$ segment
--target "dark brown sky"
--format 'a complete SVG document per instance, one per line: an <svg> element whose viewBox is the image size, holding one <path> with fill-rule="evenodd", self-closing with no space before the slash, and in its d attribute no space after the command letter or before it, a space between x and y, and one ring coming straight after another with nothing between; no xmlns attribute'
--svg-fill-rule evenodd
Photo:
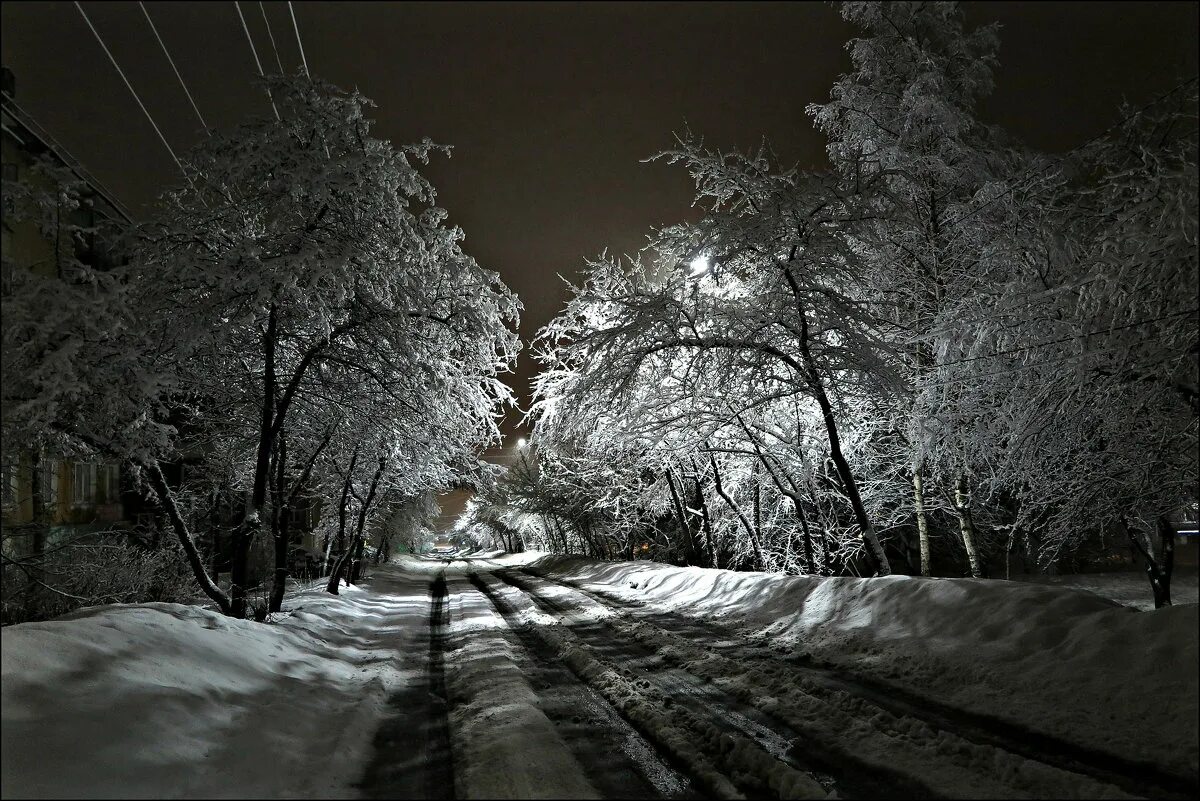
<svg viewBox="0 0 1200 801"><path fill-rule="evenodd" d="M604 248L623 253L639 249L649 228L687 216L692 188L683 170L639 161L667 145L685 121L714 145L750 147L765 134L785 160L822 165L824 144L802 112L807 103L827 99L830 85L849 64L842 45L851 33L832 6L821 3L298 3L294 5L311 72L342 87L355 86L378 103L375 134L399 143L426 136L455 147L454 156L428 170L453 221L465 228L467 251L500 274L527 305L520 332L527 339L554 314L566 297L556 273L568 275ZM964 2L969 23L1003 22L997 89L982 114L1038 148L1061 151L1089 138L1115 122L1121 99L1142 103L1197 72L1197 3ZM140 213L178 171L72 3L4 2L1 8L3 62L17 74L17 100L125 203ZM146 4L209 126L224 127L270 109L250 85L255 64L232 2ZM136 2L87 3L85 9L177 153L197 142L200 126ZM264 4L285 69L296 70L300 59L285 2ZM257 2L241 4L265 67L276 64ZM524 406L533 362L524 354L514 381ZM519 415L513 414L504 427L514 432Z"/></svg>

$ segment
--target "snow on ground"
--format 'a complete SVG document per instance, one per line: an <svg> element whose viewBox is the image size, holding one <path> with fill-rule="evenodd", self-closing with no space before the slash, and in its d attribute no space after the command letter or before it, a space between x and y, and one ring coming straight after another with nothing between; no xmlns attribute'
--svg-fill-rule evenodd
<svg viewBox="0 0 1200 801"><path fill-rule="evenodd" d="M440 572L446 579L450 614L445 657L445 684L452 711L450 720L455 762L456 797L464 799L593 799L602 797L585 777L584 771L539 706L539 699L517 665L514 649L519 647L504 635L509 628L484 595L473 588L464 576L471 570L467 561L449 563L402 557L401 563L406 570L431 582Z"/></svg>
<svg viewBox="0 0 1200 801"><path fill-rule="evenodd" d="M900 576L870 579L798 577L667 566L648 562L602 563L575 557L522 554L498 558L497 563L567 579L583 587L642 602L649 608L719 621L804 653L821 662L895 684L907 690L964 709L1001 718L1103 751L1156 764L1178 775L1198 775L1198 610L1193 604L1142 613L1091 593L1038 584L972 579L928 579Z"/></svg>
<svg viewBox="0 0 1200 801"><path fill-rule="evenodd" d="M195 605L151 604L92 607L50 622L15 625L0 630L4 797L352 797L373 752L373 734L387 711L387 697L427 679L430 648L430 584L439 573L447 577L451 624L443 643L458 796L464 797L596 797L578 764L538 706L537 694L521 674L509 626L465 575L489 567L521 567L645 605L649 609L716 621L772 645L954 706L1001 718L1112 754L1145 759L1177 775L1197 775L1197 605L1141 613L1088 592L1042 584L964 579L825 579L672 567L645 562L609 563L534 553L451 563L403 556L364 585L331 597L317 586L288 596L285 617L273 625L233 620ZM621 702L629 681L597 662L564 626L542 626L545 635L560 643L580 674L589 674L646 727L672 733L685 714L668 703L633 693ZM786 679L786 674L754 676L735 660L712 658L693 668L731 692ZM653 639L663 634L622 612L597 606L596 614L613 616L614 630ZM497 586L534 623L549 623L514 591ZM686 647L663 635L659 651L688 654Z"/></svg>
<svg viewBox="0 0 1200 801"><path fill-rule="evenodd" d="M1090 592L1121 604L1145 611L1154 610L1154 605L1148 579L1143 570L1125 570L1115 572L1072 574L1051 576L1039 574L1014 576L1014 580L1043 584ZM1200 600L1200 573L1195 566L1175 566L1171 584L1171 596L1174 604L1197 604Z"/></svg>
<svg viewBox="0 0 1200 801"><path fill-rule="evenodd" d="M380 574L368 591L355 586L334 597L315 587L285 599L286 619L270 625L232 619L196 606L159 603L92 607L52 621L9 626L0 631L2 723L2 784L4 797L157 798L202 797L354 797L350 784L359 778L387 693L408 679L409 671L424 670L425 647L412 647L412 640L428 633L428 583Z"/></svg>

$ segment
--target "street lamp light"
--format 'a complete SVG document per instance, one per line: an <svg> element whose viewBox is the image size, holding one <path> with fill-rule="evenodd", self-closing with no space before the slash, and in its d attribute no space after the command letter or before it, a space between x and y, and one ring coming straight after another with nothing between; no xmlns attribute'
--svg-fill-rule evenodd
<svg viewBox="0 0 1200 801"><path fill-rule="evenodd" d="M518 439L517 444L517 449L523 449L526 447L527 443L526 439L522 437Z"/></svg>
<svg viewBox="0 0 1200 801"><path fill-rule="evenodd" d="M708 272L710 268L710 263L707 257L703 255L699 255L689 262L690 273L690 277L698 277Z"/></svg>

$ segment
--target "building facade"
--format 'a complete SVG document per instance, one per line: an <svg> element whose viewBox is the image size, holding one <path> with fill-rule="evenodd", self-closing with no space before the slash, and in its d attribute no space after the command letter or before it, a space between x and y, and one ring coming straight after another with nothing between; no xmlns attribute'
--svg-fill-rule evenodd
<svg viewBox="0 0 1200 801"><path fill-rule="evenodd" d="M2 241L0 294L11 295L19 273L26 272L49 278L72 280L65 265L78 261L101 270L112 266L114 255L93 232L82 237L58 235L36 220L17 218L12 199L13 189L19 182L37 189L53 189L34 167L42 161L68 170L84 187L78 208L63 210L62 224L90 230L103 221L131 223L129 212L48 133L16 102L14 75L4 67L0 115L2 122L0 141L5 192L0 230ZM21 447L21 443L4 443L2 449L0 488L6 554L41 550L47 542L68 535L130 523L122 496L123 478L120 464L101 461L76 461Z"/></svg>

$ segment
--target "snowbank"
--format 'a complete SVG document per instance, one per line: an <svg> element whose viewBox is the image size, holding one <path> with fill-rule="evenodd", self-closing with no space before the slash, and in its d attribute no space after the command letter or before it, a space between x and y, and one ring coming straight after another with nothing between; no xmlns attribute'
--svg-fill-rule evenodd
<svg viewBox="0 0 1200 801"><path fill-rule="evenodd" d="M989 580L916 578L900 576L872 579L794 577L668 566L647 562L602 563L575 557L523 554L495 560L646 604L649 608L720 621L795 652L957 707L1003 719L1109 753L1145 760L1179 775L1194 776L1198 773L1198 606L1188 605L1143 613L1084 592L1039 585Z"/></svg>
<svg viewBox="0 0 1200 801"><path fill-rule="evenodd" d="M207 797L351 797L388 691L405 680L404 660L422 660L422 649L407 648L407 631L421 631L427 612L426 585L376 586L373 593L350 587L335 598L314 588L288 598L285 608L294 611L274 626L235 620L199 607L164 603L92 607L52 621L9 626L1 631L2 791L5 797L150 798Z"/></svg>

